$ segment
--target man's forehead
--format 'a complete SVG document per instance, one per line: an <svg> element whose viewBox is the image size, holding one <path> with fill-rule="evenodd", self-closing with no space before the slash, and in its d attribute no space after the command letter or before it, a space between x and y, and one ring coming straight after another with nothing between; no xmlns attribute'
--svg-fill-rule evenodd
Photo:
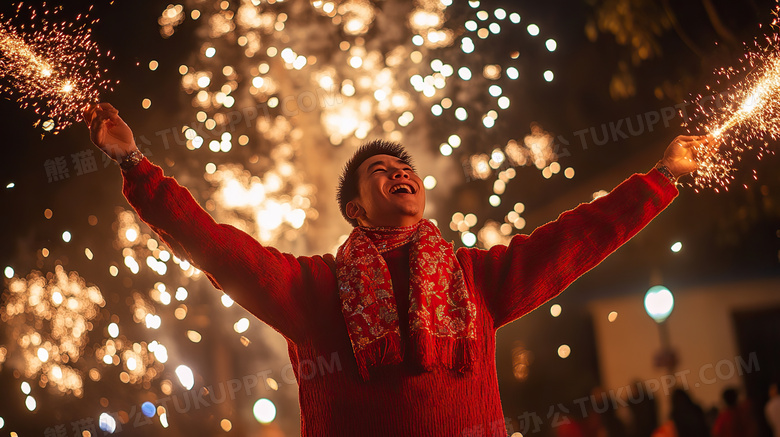
<svg viewBox="0 0 780 437"><path fill-rule="evenodd" d="M360 165L359 169L367 169L371 165L375 163L385 163L383 164L392 163L399 163L408 164L407 162L397 157L390 155L382 154L378 154L380 155L375 155L368 158Z"/></svg>

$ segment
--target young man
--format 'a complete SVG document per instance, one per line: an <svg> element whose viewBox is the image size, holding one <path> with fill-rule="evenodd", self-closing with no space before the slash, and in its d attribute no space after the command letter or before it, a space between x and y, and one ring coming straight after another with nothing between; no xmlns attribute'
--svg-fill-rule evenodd
<svg viewBox="0 0 780 437"><path fill-rule="evenodd" d="M422 218L426 193L404 149L396 144L377 141L360 148L346 166L339 185L339 204L342 212L355 228L336 256L295 257L264 246L233 226L217 224L186 190L138 152L130 130L112 106L103 103L85 113L95 145L121 162L124 180L123 193L139 215L177 255L203 270L214 285L285 337L299 384L302 436L506 436L495 368L495 330L542 305L636 234L677 196L674 179L695 169L693 150L696 138L679 136L667 149L662 162L647 174L631 176L609 195L580 206L528 235L516 235L508 246L496 246L488 250L462 248L455 252L432 223ZM339 364L324 372L298 368L298 363L327 362L336 356Z"/></svg>

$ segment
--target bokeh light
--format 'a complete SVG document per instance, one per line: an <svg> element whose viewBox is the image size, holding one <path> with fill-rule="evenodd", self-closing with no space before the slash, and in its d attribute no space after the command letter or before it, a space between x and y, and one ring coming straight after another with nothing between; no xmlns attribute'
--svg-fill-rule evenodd
<svg viewBox="0 0 780 437"><path fill-rule="evenodd" d="M192 371L188 366L184 365L180 365L174 370L182 386L188 390L192 389L194 385L194 375Z"/></svg>
<svg viewBox="0 0 780 437"><path fill-rule="evenodd" d="M644 300L644 304L647 314L657 322L662 322L668 318L674 307L674 298L670 290L663 286L653 286L646 292Z"/></svg>
<svg viewBox="0 0 780 437"><path fill-rule="evenodd" d="M273 402L268 399L262 398L255 402L253 408L253 414L255 418L259 423L266 424L271 423L275 419L277 411L275 406Z"/></svg>

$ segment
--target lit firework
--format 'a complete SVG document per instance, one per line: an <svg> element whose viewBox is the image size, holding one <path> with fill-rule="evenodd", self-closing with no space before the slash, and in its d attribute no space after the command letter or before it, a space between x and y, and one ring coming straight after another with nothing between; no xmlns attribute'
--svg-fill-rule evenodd
<svg viewBox="0 0 780 437"><path fill-rule="evenodd" d="M725 120L725 122L712 131L712 136L719 137L732 128L742 125L754 118L758 119L761 132L768 131L773 132L776 122L771 115L773 114L772 101L780 89L780 59L773 55L768 61L762 76L748 92L736 111Z"/></svg>
<svg viewBox="0 0 780 437"><path fill-rule="evenodd" d="M74 22L54 22L60 9L47 10L40 14L31 8L23 10L20 3L14 18L10 19L0 16L0 75L7 86L2 88L24 108L30 108L41 117L42 126L44 130L56 133L78 120L82 109L88 104L98 101L100 91L112 89L113 81L101 77L105 70L101 70L98 62L103 55L92 38L90 26L98 21L89 19L88 15L79 15ZM27 24L16 25L22 12L30 16Z"/></svg>
<svg viewBox="0 0 780 437"><path fill-rule="evenodd" d="M756 42L754 50L750 51L742 61L742 69L729 68L720 70L718 74L728 80L739 74L745 74L745 79L730 87L727 92L714 96L715 108L698 105L696 109L696 116L704 116L703 128L718 140L704 145L697 151L699 168L695 174L695 184L701 187L721 186L727 190L730 183L734 179L733 170L735 164L743 159L745 151L754 150L759 159L772 151L768 149L768 139L776 140L780 131L780 53L780 36L775 33L768 37L764 48ZM778 30L777 9L771 28ZM761 144L754 146L757 139Z"/></svg>

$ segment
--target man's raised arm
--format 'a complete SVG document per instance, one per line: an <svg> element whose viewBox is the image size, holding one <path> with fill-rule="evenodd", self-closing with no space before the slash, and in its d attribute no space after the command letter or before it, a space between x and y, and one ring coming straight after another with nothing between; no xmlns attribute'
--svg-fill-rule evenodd
<svg viewBox="0 0 780 437"><path fill-rule="evenodd" d="M459 249L458 256L466 270L473 272L474 285L482 293L494 319L495 329L531 311L556 296L581 275L593 268L618 248L629 240L670 204L677 195L676 179L695 170L695 145L710 138L679 136L670 144L658 165L646 174L634 174L607 195L563 213L557 219L538 228L529 235L515 235L508 246L498 245L489 250Z"/></svg>
<svg viewBox="0 0 780 437"><path fill-rule="evenodd" d="M187 260L203 271L216 287L225 291L240 305L293 341L301 340L307 321L304 315L305 302L300 260L289 254L283 254L275 249L264 247L249 235L230 225L218 224L196 201L188 190L177 183L173 178L164 176L161 168L151 163L138 152L130 129L111 105L103 103L85 112L85 120L90 128L91 140L105 153L120 162L124 178L123 193L140 217L171 249L178 257Z"/></svg>

